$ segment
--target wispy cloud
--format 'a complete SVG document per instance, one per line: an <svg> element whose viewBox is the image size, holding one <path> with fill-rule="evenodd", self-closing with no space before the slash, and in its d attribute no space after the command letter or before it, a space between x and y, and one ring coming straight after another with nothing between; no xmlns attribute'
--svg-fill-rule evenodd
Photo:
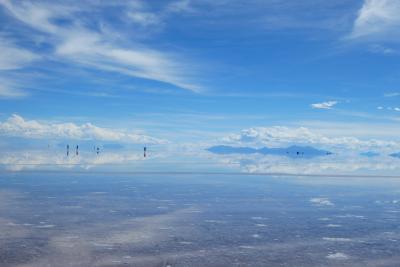
<svg viewBox="0 0 400 267"><path fill-rule="evenodd" d="M336 101L326 101L326 102L311 104L311 107L315 109L331 109L337 104L339 103Z"/></svg>
<svg viewBox="0 0 400 267"><path fill-rule="evenodd" d="M10 71L20 70L28 66L34 62L40 59L40 56L26 49L19 47L14 43L9 40L7 40L4 36L0 36L0 97L5 98L11 98L25 96L28 94L19 86L19 82L15 80L10 77Z"/></svg>
<svg viewBox="0 0 400 267"><path fill-rule="evenodd" d="M193 12L195 9L193 5L194 5L194 1L190 0L177 0L179 1L174 1L168 4L167 9L165 9L169 12L178 13L182 12L186 13L189 12Z"/></svg>
<svg viewBox="0 0 400 267"><path fill-rule="evenodd" d="M85 17L85 4L69 6L61 3L25 2L13 2L6 0L1 0L0 4L6 9L8 14L28 27L36 31L35 34L43 34L46 45L52 46L55 52L51 55L54 59L97 69L120 73L131 76L170 84L180 88L197 92L201 90L201 86L194 82L195 78L191 71L193 64L188 63L188 59L175 53L154 49L130 37L134 36L135 29L129 28L130 35L123 28L114 29L106 22L104 17L98 18L94 14ZM149 26L159 23L159 17L155 14L145 11L135 5L121 4L121 9L129 9L127 19L141 25ZM9 68L16 64L10 60L3 65ZM29 52L25 51L24 59L35 57ZM106 9L107 5L98 4L97 8L101 10ZM91 21L96 19L100 19L100 23ZM123 18L121 23L127 23Z"/></svg>
<svg viewBox="0 0 400 267"><path fill-rule="evenodd" d="M0 97L3 98L8 98L21 97L26 95L22 92L18 91L18 89L8 87L1 85L0 86Z"/></svg>
<svg viewBox="0 0 400 267"><path fill-rule="evenodd" d="M90 123L79 125L70 122L64 123L57 123L41 122L34 120L26 120L18 115L14 114L4 122L0 122L0 135L17 137L30 138L44 139L48 138L53 139L63 139L86 140L95 140L112 141L126 143L138 143L159 144L164 143L167 141L145 135L123 130L112 129L99 127Z"/></svg>
<svg viewBox="0 0 400 267"><path fill-rule="evenodd" d="M309 30L316 29L326 29L335 31L349 25L350 14L340 9L343 5L342 1L324 1L322 2L313 0L297 1L284 1L280 0L266 1L254 1L232 0L228 1L192 0L178 0L172 2L168 5L167 10L172 13L181 13L195 17L207 18L207 21L212 21L214 26L221 26L226 27L227 23L237 28L251 25L253 30L261 30L261 31L293 29L300 30L305 29ZM317 12L312 13L305 12L311 8ZM220 23L222 18L225 23Z"/></svg>
<svg viewBox="0 0 400 267"><path fill-rule="evenodd" d="M159 25L161 22L160 18L156 15L154 13L148 12L134 12L132 11L128 13L128 16L132 21L133 22L145 27L155 25Z"/></svg>
<svg viewBox="0 0 400 267"><path fill-rule="evenodd" d="M0 37L0 71L9 70L13 70L22 68L28 65L41 57L34 53L33 53L28 50L21 48L17 46L13 43L3 37Z"/></svg>
<svg viewBox="0 0 400 267"><path fill-rule="evenodd" d="M0 98L14 98L23 97L27 95L27 94L28 93L21 89L21 86L17 84L17 82L4 76L0 75Z"/></svg>
<svg viewBox="0 0 400 267"><path fill-rule="evenodd" d="M385 92L384 97L395 97L400 96L400 92L391 92L390 93L386 93Z"/></svg>
<svg viewBox="0 0 400 267"><path fill-rule="evenodd" d="M373 44L375 45L371 45L370 49L369 49L371 52L386 55L393 55L398 54L399 51L393 48L379 44Z"/></svg>

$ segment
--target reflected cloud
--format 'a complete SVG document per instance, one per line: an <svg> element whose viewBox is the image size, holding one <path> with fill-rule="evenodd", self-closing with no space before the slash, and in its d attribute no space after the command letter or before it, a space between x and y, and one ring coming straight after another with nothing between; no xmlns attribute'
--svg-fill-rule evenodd
<svg viewBox="0 0 400 267"><path fill-rule="evenodd" d="M9 152L0 156L0 164L3 165L4 169L12 171L33 170L51 169L66 170L76 168L90 170L96 166L107 165L119 165L145 162L148 158L143 157L143 155L136 151L106 152L100 154L85 152L76 155L72 153L68 156L60 151L45 151L32 150L28 151ZM153 160L160 156L154 152L151 156Z"/></svg>
<svg viewBox="0 0 400 267"><path fill-rule="evenodd" d="M332 155L328 157L302 158L293 158L281 155L263 155L258 153L245 155L237 154L216 154L205 151L198 152L177 150L150 150L145 158L141 149L130 149L103 150L98 154L94 151L86 150L81 152L77 155L71 152L68 157L62 149L27 150L6 151L0 155L0 168L9 171L40 170L92 170L125 171L158 172L213 172L236 173L263 174L316 175L400 175L400 168L399 159L391 156L382 156L366 157L356 153L352 154Z"/></svg>
<svg viewBox="0 0 400 267"><path fill-rule="evenodd" d="M335 253L332 253L326 256L327 259L338 260L345 260L349 259L349 256L347 254L339 252Z"/></svg>
<svg viewBox="0 0 400 267"><path fill-rule="evenodd" d="M311 198L310 201L313 205L320 206L334 206L334 204L327 198Z"/></svg>
<svg viewBox="0 0 400 267"><path fill-rule="evenodd" d="M274 156L256 156L224 155L224 157L219 157L219 160L227 165L238 167L242 172L253 173L272 173L295 174L317 174L333 174L337 175L344 174L371 174L396 175L400 173L399 159L388 156L379 156L370 158L357 155L338 155L327 157L308 159L292 159L284 157Z"/></svg>

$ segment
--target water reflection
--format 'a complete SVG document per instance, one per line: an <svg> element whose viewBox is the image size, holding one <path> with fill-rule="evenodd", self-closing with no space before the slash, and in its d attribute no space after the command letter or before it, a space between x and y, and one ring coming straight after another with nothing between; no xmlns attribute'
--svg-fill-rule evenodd
<svg viewBox="0 0 400 267"><path fill-rule="evenodd" d="M36 150L29 150L27 151L22 151L3 153L0 157L0 164L7 170L12 170L14 171L32 169L38 170L45 169L64 169L79 168L88 170L97 166L121 164L138 163L144 160L143 155L137 153L123 152L115 152L99 153L97 150L96 153L84 152L80 152L76 149L76 153L71 154L71 153L64 154L59 150L46 151ZM156 152L152 157L157 158Z"/></svg>
<svg viewBox="0 0 400 267"><path fill-rule="evenodd" d="M140 149L125 149L111 150L103 149L101 153L97 150L81 150L67 154L61 149L3 151L0 155L0 164L2 169L15 171L26 170L44 170L48 169L57 170L77 169L82 170L107 169L115 171L180 171L205 172L210 171L256 173L309 174L351 174L386 175L400 175L400 159L392 156L382 155L366 156L354 153L342 154L335 154L327 156L311 158L293 157L274 155L248 154L244 155L238 154L214 154L205 150L191 151L182 151L160 150L144 151Z"/></svg>
<svg viewBox="0 0 400 267"><path fill-rule="evenodd" d="M23 172L19 173L3 172L0 177L0 266L184 266L398 266L400 251L400 234L398 223L400 212L399 184L391 184L389 179L372 179L377 183L372 186L363 180L348 185L348 179L332 179L340 182L333 184L326 184L327 178L313 177L308 178L243 175L190 175L106 174L91 172L78 173L62 172Z"/></svg>

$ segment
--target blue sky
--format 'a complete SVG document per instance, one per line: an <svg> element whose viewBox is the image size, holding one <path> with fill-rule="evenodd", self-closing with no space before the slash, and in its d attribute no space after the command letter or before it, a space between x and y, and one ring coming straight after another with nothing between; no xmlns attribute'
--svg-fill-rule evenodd
<svg viewBox="0 0 400 267"><path fill-rule="evenodd" d="M166 1L18 1L0 0L0 133L7 138L42 139L95 139L119 142L174 144L179 143L207 143L240 140L231 135L246 135L250 129L257 132L257 145L274 145L276 135L286 136L290 132L302 135L284 139L289 143L337 144L349 146L370 144L374 140L393 150L399 148L400 92L399 58L400 54L400 2L393 0L283 1L279 0L257 1L210 1L206 0ZM308 135L302 129L307 129Z"/></svg>

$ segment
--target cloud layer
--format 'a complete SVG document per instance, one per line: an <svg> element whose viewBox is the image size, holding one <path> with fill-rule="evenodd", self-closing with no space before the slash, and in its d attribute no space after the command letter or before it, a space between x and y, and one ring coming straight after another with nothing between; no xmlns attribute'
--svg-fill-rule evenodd
<svg viewBox="0 0 400 267"><path fill-rule="evenodd" d="M293 128L281 126L273 126L271 127L259 127L244 129L238 134L231 134L221 139L221 142L226 144L237 145L242 145L265 146L274 147L291 145L295 144L300 145L316 145L331 149L344 149L359 150L376 149L383 150L398 149L400 146L399 142L373 139L366 140L362 140L355 137L331 137L323 135L304 127Z"/></svg>
<svg viewBox="0 0 400 267"><path fill-rule="evenodd" d="M63 139L86 140L94 140L111 141L127 143L154 144L161 144L167 141L145 135L133 133L127 131L104 128L99 127L89 123L79 125L72 123L55 123L41 122L34 120L26 120L18 115L14 114L4 122L0 122L0 135L7 136L29 138L48 139Z"/></svg>
<svg viewBox="0 0 400 267"><path fill-rule="evenodd" d="M44 47L51 48L45 50L46 58L42 57L40 52L20 48L12 42L13 34L9 34L6 41L0 39L0 47L3 52L0 58L0 70L7 70L14 69L29 65L33 61L41 58L45 61L49 59L82 67L117 73L138 78L146 79L169 84L187 90L198 91L202 88L194 81L194 75L189 71L194 67L187 58L174 52L152 48L137 38L130 37L137 35L145 36L140 31L141 27L148 27L147 31L153 30L149 27L158 24L162 17L147 11L145 4L140 2L124 3L120 2L106 3L85 2L81 5L69 5L59 2L23 2L0 0L0 4L9 16L22 25L16 33L24 29L24 37L27 41L36 43L36 47ZM108 10L119 10L120 15L119 19L120 27L116 28L108 23L107 17L102 14Z"/></svg>

